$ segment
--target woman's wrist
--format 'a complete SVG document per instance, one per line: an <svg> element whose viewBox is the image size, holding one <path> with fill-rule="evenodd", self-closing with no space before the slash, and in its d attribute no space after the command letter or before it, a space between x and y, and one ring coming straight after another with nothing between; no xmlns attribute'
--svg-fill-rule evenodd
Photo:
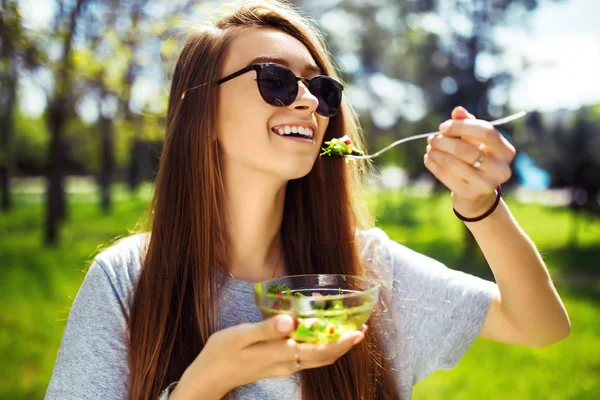
<svg viewBox="0 0 600 400"><path fill-rule="evenodd" d="M172 391L168 399L173 400L219 400L225 396L231 389L226 387L224 384L227 380L216 365L210 367L202 368L197 364L198 358L185 370L178 383Z"/></svg>
<svg viewBox="0 0 600 400"><path fill-rule="evenodd" d="M502 193L502 189L500 185L493 193L488 196L484 196L476 201L470 200L464 200L452 193L453 211L458 218L465 222L475 222L484 219L494 212L499 203Z"/></svg>
<svg viewBox="0 0 600 400"><path fill-rule="evenodd" d="M227 391L220 390L217 386L205 383L201 376L193 381L179 382L176 387L172 390L167 400L220 400L226 395Z"/></svg>

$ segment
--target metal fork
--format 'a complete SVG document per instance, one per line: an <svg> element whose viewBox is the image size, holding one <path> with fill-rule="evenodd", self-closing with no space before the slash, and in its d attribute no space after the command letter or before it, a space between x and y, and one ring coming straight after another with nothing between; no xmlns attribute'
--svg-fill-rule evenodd
<svg viewBox="0 0 600 400"><path fill-rule="evenodd" d="M412 136L398 140L379 151L375 153L368 155L361 156L347 155L343 156L350 159L359 160L372 159L380 155L394 147L400 144L417 139L426 138L432 135L437 135L442 134L438 131L434 132L426 133ZM528 113L525 111L521 111L519 112L500 119L489 122L493 125L497 126L511 122L514 120L521 118Z"/></svg>

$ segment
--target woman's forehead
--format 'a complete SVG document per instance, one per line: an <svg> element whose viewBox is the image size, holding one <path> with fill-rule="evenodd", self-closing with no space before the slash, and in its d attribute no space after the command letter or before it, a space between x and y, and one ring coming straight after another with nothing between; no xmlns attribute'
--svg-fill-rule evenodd
<svg viewBox="0 0 600 400"><path fill-rule="evenodd" d="M246 29L233 40L225 66L225 74L234 72L250 64L256 63L273 62L284 65L296 73L304 76L317 74L321 72L309 51L303 43L289 34L273 28L257 28L253 29Z"/></svg>

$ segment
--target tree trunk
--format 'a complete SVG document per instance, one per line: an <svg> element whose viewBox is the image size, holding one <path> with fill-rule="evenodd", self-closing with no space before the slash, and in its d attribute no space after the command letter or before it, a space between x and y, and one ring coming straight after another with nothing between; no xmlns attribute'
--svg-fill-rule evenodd
<svg viewBox="0 0 600 400"><path fill-rule="evenodd" d="M51 140L49 148L49 159L47 180L46 203L46 221L45 244L55 246L59 244L58 230L60 222L65 218L66 212L64 189L64 147L61 137L65 116L61 107L54 104L49 105L48 125L51 135Z"/></svg>
<svg viewBox="0 0 600 400"><path fill-rule="evenodd" d="M2 106L2 114L0 120L0 208L3 212L7 212L11 209L12 203L10 188L10 182L12 171L12 140L14 125L14 112L16 96L16 80L9 77L5 80L6 84L6 90L4 93L6 101Z"/></svg>
<svg viewBox="0 0 600 400"><path fill-rule="evenodd" d="M129 164L129 170L128 177L129 189L133 192L139 188L142 180L142 162L141 157L143 149L142 141L144 125L144 120L142 116L135 116L136 132L132 140L131 150Z"/></svg>
<svg viewBox="0 0 600 400"><path fill-rule="evenodd" d="M1 196L0 203L1 203L0 207L3 212L8 212L12 207L12 202L10 190L10 179L11 173L10 168L8 164L8 160L4 160L3 165L0 165L0 186Z"/></svg>
<svg viewBox="0 0 600 400"><path fill-rule="evenodd" d="M102 116L100 116L99 125L102 137L102 160L99 181L101 193L101 209L104 214L109 214L112 210L112 200L111 191L114 168L114 152L113 129L112 119Z"/></svg>
<svg viewBox="0 0 600 400"><path fill-rule="evenodd" d="M58 230L60 222L66 218L66 200L64 190L64 159L65 147L62 140L62 135L67 115L67 111L72 109L72 102L69 102L72 66L71 61L71 53L77 22L84 4L88 0L77 0L70 13L62 48L63 52L58 71L55 77L54 94L48 105L47 125L51 136L48 161L46 216L45 243L49 245L58 245L59 241Z"/></svg>
<svg viewBox="0 0 600 400"><path fill-rule="evenodd" d="M13 164L12 159L13 154L12 143L14 124L14 117L18 77L17 62L15 59L13 41L15 39L9 36L4 28L0 30L6 37L3 38L3 45L2 62L9 64L7 70L2 73L2 83L0 103L0 208L3 212L7 212L11 209L12 203L10 188L10 182Z"/></svg>

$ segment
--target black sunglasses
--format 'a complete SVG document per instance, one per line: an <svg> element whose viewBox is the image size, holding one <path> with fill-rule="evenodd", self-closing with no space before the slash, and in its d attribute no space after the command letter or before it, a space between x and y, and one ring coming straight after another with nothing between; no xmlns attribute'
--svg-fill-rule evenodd
<svg viewBox="0 0 600 400"><path fill-rule="evenodd" d="M262 98L270 105L280 107L285 107L291 105L296 99L298 92L298 81L302 81L306 85L308 89L318 100L318 106L316 112L325 117L333 117L340 109L343 88L342 84L333 78L325 75L317 75L310 79L298 77L289 69L282 65L271 63L261 63L259 64L252 64L217 81L217 84L221 84L252 70L257 71L257 84Z"/></svg>

